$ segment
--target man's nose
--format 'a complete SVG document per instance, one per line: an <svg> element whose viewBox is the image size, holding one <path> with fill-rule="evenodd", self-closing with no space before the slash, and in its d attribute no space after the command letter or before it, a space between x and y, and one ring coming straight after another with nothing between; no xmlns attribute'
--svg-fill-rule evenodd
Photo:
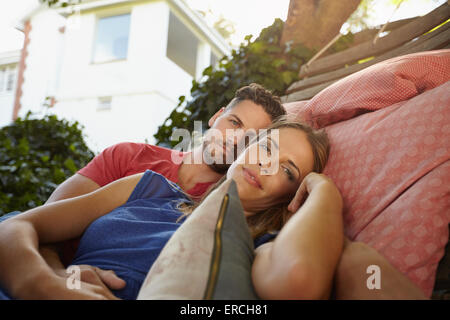
<svg viewBox="0 0 450 320"><path fill-rule="evenodd" d="M237 129L229 130L227 129L225 136L224 143L229 144L227 145L232 145L236 146L241 140L244 135L244 131L243 133L242 129Z"/></svg>
<svg viewBox="0 0 450 320"><path fill-rule="evenodd" d="M239 143L244 136L245 135L245 131L243 129L239 129L237 130L236 130L234 135L232 136L234 136L234 140L233 142L235 145Z"/></svg>

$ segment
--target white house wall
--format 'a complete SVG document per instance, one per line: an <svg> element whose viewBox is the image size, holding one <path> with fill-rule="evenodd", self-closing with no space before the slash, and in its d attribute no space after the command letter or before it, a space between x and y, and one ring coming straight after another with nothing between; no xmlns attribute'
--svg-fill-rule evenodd
<svg viewBox="0 0 450 320"><path fill-rule="evenodd" d="M97 10L68 17L64 34L58 31L60 20L53 17L53 12L46 11L33 16L28 58L23 89L21 115L30 109L38 110L48 95L55 95L56 105L50 110L59 116L79 121L84 126L89 147L98 152L115 143L126 141L155 143L153 135L164 120L176 106L180 95L189 95L192 82L191 76L166 57L166 50L169 15L169 6L164 0L136 4L127 8ZM118 10L123 13L131 11L130 29L127 59L113 62L93 64L92 57L95 38L97 17L117 14ZM111 108L98 110L98 102L100 97L111 97ZM210 48L203 45L203 54L199 59L206 62L205 52L211 52Z"/></svg>
<svg viewBox="0 0 450 320"><path fill-rule="evenodd" d="M30 41L28 48L28 54L26 58L26 66L24 72L24 81L22 85L21 108L18 116L23 116L28 111L41 111L46 97L54 95L57 89L57 75L59 71L57 69L60 64L62 56L62 46L63 36L58 29L64 25L64 19L53 11L47 10L42 10L34 15L31 22Z"/></svg>
<svg viewBox="0 0 450 320"><path fill-rule="evenodd" d="M157 127L161 125L166 116L166 112L160 112L157 110L154 112L149 112L149 106L168 106L167 100L156 94L141 94L143 95L121 96L117 96L113 97L111 109L102 111L96 111L98 102L96 98L89 98L64 102L59 104L57 114L62 117L69 120L76 120L83 119L82 123L86 128L82 131L87 135L86 140L91 150L100 151L113 144L124 141L138 142L153 141L153 135Z"/></svg>
<svg viewBox="0 0 450 320"><path fill-rule="evenodd" d="M7 93L0 93L0 127L10 124L12 121L13 108L15 96L15 91Z"/></svg>

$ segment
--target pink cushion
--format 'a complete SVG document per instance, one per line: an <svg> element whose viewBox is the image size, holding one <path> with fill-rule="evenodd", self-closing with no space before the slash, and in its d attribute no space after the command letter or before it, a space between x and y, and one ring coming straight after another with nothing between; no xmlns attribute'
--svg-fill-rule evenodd
<svg viewBox="0 0 450 320"><path fill-rule="evenodd" d="M450 205L448 196L450 191L450 138L450 82L447 83L413 98L371 113L326 127L331 143L330 157L324 173L333 179L343 195L344 209L345 233L352 240L365 242L379 251L399 270L403 272L423 290L427 295L431 294L438 262L443 255L448 238L447 226L450 221Z"/></svg>
<svg viewBox="0 0 450 320"><path fill-rule="evenodd" d="M430 297L433 288L438 262L442 258L448 238L448 225L450 221L450 138L450 50L438 50L395 58L373 66L339 81L321 92L311 100L291 103L285 105L289 113L317 127L325 127L331 141L330 159L324 173L333 179L343 195L345 232L350 239L367 243L387 258L395 267L406 275Z"/></svg>
<svg viewBox="0 0 450 320"><path fill-rule="evenodd" d="M450 49L417 53L394 58L381 62L351 75L333 84L322 91L309 101L294 102L285 104L289 112L294 112L302 119L316 127L324 127L328 125L352 118L363 113L384 108L398 102L407 100L425 91L435 87L450 80Z"/></svg>

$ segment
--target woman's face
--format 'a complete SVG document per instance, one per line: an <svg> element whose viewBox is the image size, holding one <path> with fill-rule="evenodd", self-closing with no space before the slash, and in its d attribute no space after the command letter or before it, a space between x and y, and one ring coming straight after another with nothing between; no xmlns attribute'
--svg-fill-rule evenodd
<svg viewBox="0 0 450 320"><path fill-rule="evenodd" d="M231 178L235 180L241 202L247 215L266 209L278 204L289 202L294 195L304 177L313 170L313 155L312 148L307 139L306 133L298 129L290 128L282 128L278 130L278 139L273 131L267 136L251 144L231 166L228 171L227 178ZM268 157L260 156L267 153Z"/></svg>

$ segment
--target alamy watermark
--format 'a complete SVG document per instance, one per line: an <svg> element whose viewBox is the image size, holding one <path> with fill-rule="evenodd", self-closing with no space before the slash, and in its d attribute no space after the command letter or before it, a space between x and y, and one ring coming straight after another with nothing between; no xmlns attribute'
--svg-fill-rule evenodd
<svg viewBox="0 0 450 320"><path fill-rule="evenodd" d="M66 278L66 287L71 290L77 289L77 290L81 289L81 271L80 267L75 265L71 265L66 269L66 273L70 275Z"/></svg>
<svg viewBox="0 0 450 320"><path fill-rule="evenodd" d="M264 129L257 130L253 129L246 130L240 129L226 129L224 135L222 131L213 128L209 129L204 135L201 121L194 121L194 129L192 133L185 129L175 129L171 136L171 141L177 141L181 140L173 149L184 153L190 151L194 148L201 148L203 152L197 152L194 157L185 160L182 154L172 153L172 161L176 164L183 162L187 164L198 164L205 163L209 165L214 164L225 164L230 165L241 155L247 151L247 164L259 164L261 167L261 175L268 175L276 174L278 170L279 158L279 129L274 129L270 130Z"/></svg>
<svg viewBox="0 0 450 320"><path fill-rule="evenodd" d="M369 290L380 289L381 289L381 270L379 266L377 265L369 265L366 270L367 275L368 274L372 274L367 278L366 285Z"/></svg>

